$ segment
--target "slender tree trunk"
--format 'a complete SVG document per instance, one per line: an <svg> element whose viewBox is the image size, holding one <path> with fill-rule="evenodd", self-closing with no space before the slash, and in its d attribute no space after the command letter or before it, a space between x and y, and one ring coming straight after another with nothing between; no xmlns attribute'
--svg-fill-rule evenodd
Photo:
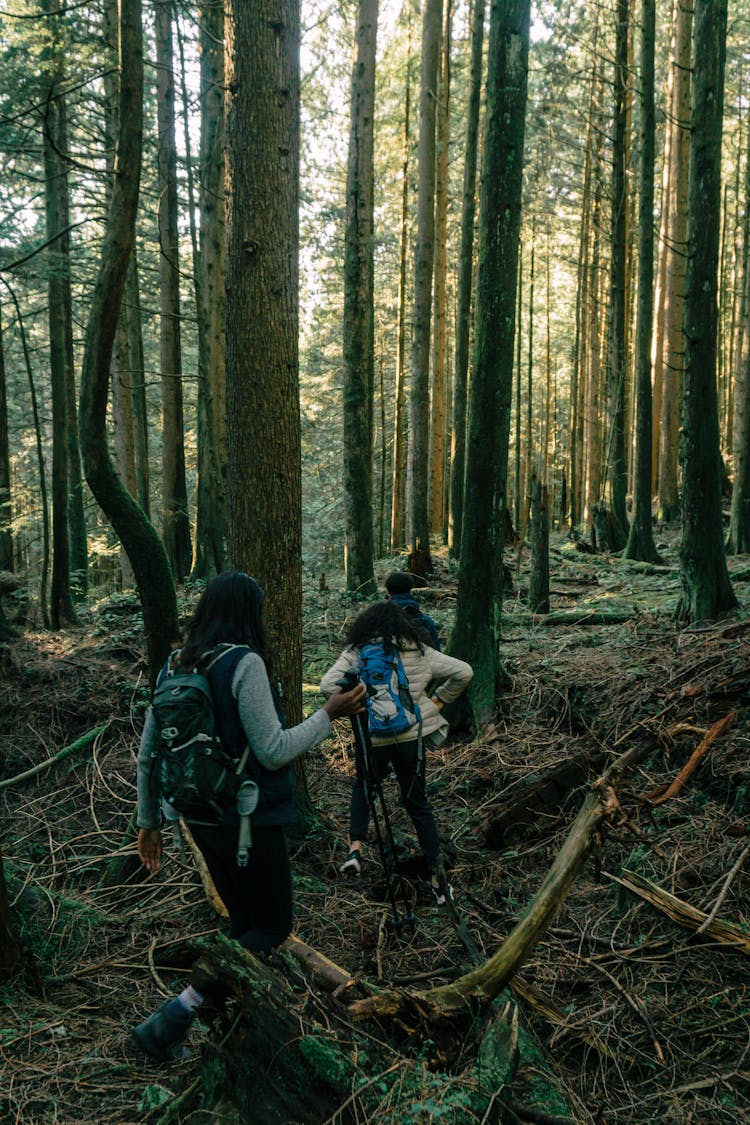
<svg viewBox="0 0 750 1125"><path fill-rule="evenodd" d="M413 323L412 328L412 362L409 407L409 443L407 465L407 538L411 546L429 554L430 529L428 499L429 415L429 375L431 320L431 300L433 275L435 218L434 212L436 159L435 126L443 0L424 0L423 9L419 131L419 163Z"/></svg>
<svg viewBox="0 0 750 1125"><path fill-rule="evenodd" d="M625 442L626 316L626 230L627 214L626 161L629 0L617 0L614 93L614 131L612 157L610 298L609 311L607 441L607 472L612 524L611 538L613 550L619 550L625 545L628 528L626 510L627 470Z"/></svg>
<svg viewBox="0 0 750 1125"><path fill-rule="evenodd" d="M531 481L530 495L531 499L531 542L532 554L529 579L528 604L529 610L535 614L548 614L550 609L549 556L549 498L547 486L534 474Z"/></svg>
<svg viewBox="0 0 750 1125"><path fill-rule="evenodd" d="M175 135L175 96L173 42L173 0L155 0L156 77L159 179L159 275L160 353L162 401L162 536L175 578L180 583L189 572L191 561L190 525L188 516L184 442L180 309L180 264L178 224L177 159Z"/></svg>
<svg viewBox="0 0 750 1125"><path fill-rule="evenodd" d="M469 422L467 470L456 619L449 650L472 663L475 672L467 697L476 726L485 726L494 712L498 691L507 678L499 658L498 644L501 609L508 453L514 354L515 311L530 27L530 0L493 0L491 9L487 89L487 111L479 237L475 355Z"/></svg>
<svg viewBox="0 0 750 1125"><path fill-rule="evenodd" d="M726 544L727 554L750 553L750 214L746 209L742 223L741 271L739 309L733 379L734 385L731 401L731 409L726 412L731 419L731 440L734 474L731 503L730 521ZM747 136L748 152L746 158L744 200L750 199L750 127Z"/></svg>
<svg viewBox="0 0 750 1125"><path fill-rule="evenodd" d="M7 402L7 387L2 319L2 308L0 305L0 570L13 572L15 568L14 561L12 525L12 503Z"/></svg>
<svg viewBox="0 0 750 1125"><path fill-rule="evenodd" d="M477 162L482 79L485 0L473 0L471 29L471 57L465 141L460 250L455 340L453 419L451 450L451 497L449 523L449 553L454 558L458 556L461 541L466 459L466 427L472 292L473 276Z"/></svg>
<svg viewBox="0 0 750 1125"><path fill-rule="evenodd" d="M406 341L405 318L408 245L409 241L408 214L411 98L411 35L412 27L410 21L405 83L402 163L398 298L393 458L390 544L392 553L405 546L405 500L407 437L406 430L405 363Z"/></svg>
<svg viewBox="0 0 750 1125"><path fill-rule="evenodd" d="M376 588L373 573L373 483L374 335L373 195L374 191L373 154L376 44L378 8L377 0L359 0L355 59L353 72L346 200L346 221L344 251L344 300L343 323L344 367L343 412L345 527L345 565L347 590L373 594Z"/></svg>
<svg viewBox="0 0 750 1125"><path fill-rule="evenodd" d="M516 348L515 418L514 481L514 527L520 530L521 522L522 500L522 446L521 442L522 426L522 335L521 331L523 302L523 241L519 236L519 251L517 297L517 317L515 338Z"/></svg>
<svg viewBox="0 0 750 1125"><path fill-rule="evenodd" d="M676 613L679 620L689 622L714 619L738 606L729 579L723 545L720 461L716 378L717 322L716 296L721 193L720 187L722 126L726 45L727 0L696 0L693 60L693 104L691 126L689 196L688 257L684 319L686 358L683 396L681 457L684 481L680 557L682 596Z"/></svg>
<svg viewBox="0 0 750 1125"><path fill-rule="evenodd" d="M593 530L593 513L601 498L603 461L604 425L602 406L602 292L605 283L601 263L602 221L602 199L604 190L603 127L596 130L597 140L593 156L593 179L592 242L587 289L589 304L586 317L587 356L585 421L584 425L585 481L583 520L587 531Z"/></svg>
<svg viewBox="0 0 750 1125"><path fill-rule="evenodd" d="M653 540L651 504L651 430L652 424L651 355L653 305L654 244L653 231L655 132L654 76L655 64L655 0L641 0L641 50L640 54L641 116L639 245L638 250L639 271L636 340L636 432L633 518L624 557L655 563L661 562Z"/></svg>
<svg viewBox="0 0 750 1125"><path fill-rule="evenodd" d="M224 5L208 0L199 7L200 41L200 107L201 121L199 179L200 246L194 245L194 272L199 339L198 432L195 533L191 578L210 577L224 569L227 531L226 505L226 417L224 249ZM196 239L193 223L190 230Z"/></svg>
<svg viewBox="0 0 750 1125"><path fill-rule="evenodd" d="M69 571L71 593L74 601L84 601L88 586L88 549L84 499L84 488L78 427L74 350L73 317L71 277L70 207L68 173L68 155L67 102L62 96L58 101L58 127L57 148L60 164L60 173L58 182L61 237L59 243L62 268L62 296L64 313L66 425L68 491Z"/></svg>
<svg viewBox="0 0 750 1125"><path fill-rule="evenodd" d="M447 440L447 271L448 183L450 131L450 94L453 0L443 0L443 26L441 38L439 92L436 113L435 255L433 292L432 381L430 429L429 482L430 524L431 530L447 540L447 528L443 520L445 492L445 455Z"/></svg>
<svg viewBox="0 0 750 1125"><path fill-rule="evenodd" d="M134 246L128 266L125 285L124 310L127 322L128 348L130 367L130 384L134 442L135 492L136 498L145 515L150 519L150 483L148 427L140 298L136 250Z"/></svg>
<svg viewBox="0 0 750 1125"><path fill-rule="evenodd" d="M106 421L111 357L135 229L143 136L142 94L143 73L141 0L120 0L120 76L118 158L98 275L91 299L83 356L79 423L86 478L97 501L115 529L133 565L142 606L152 684L179 631L175 593L169 562L161 542L142 510L125 489L114 468L107 449Z"/></svg>
<svg viewBox="0 0 750 1125"><path fill-rule="evenodd" d="M675 38L674 75L670 115L670 184L666 241L665 326L660 433L658 495L658 516L661 522L673 521L679 513L679 498L677 480L679 416L685 358L685 343L683 331L683 312L686 287L686 262L690 149L691 70L690 60L693 7L688 0L678 0Z"/></svg>
<svg viewBox="0 0 750 1125"><path fill-rule="evenodd" d="M65 173L60 152L60 113L63 43L56 33L51 43L49 58L45 61L43 80L46 88L45 109L42 127L47 252L48 308L52 418L52 574L50 597L50 619L54 629L75 622L70 585L70 554L68 516L68 471L65 308L63 286L65 268L61 244L62 227L60 182ZM48 16L59 13L59 0L44 0L42 11ZM50 21L59 28L59 21Z"/></svg>

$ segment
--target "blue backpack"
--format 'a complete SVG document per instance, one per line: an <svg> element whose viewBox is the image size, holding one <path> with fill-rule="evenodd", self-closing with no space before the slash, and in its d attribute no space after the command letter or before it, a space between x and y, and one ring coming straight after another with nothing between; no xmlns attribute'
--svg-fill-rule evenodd
<svg viewBox="0 0 750 1125"><path fill-rule="evenodd" d="M400 656L395 646L387 646L382 643L368 643L360 648L360 677L366 688L365 704L368 714L370 733L379 738L402 735L413 727L418 727L421 738L421 716L419 708L412 698Z"/></svg>

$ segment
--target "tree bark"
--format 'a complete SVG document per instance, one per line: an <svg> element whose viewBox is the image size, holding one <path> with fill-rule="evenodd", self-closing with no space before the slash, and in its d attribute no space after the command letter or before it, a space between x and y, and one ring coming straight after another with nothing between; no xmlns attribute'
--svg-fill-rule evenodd
<svg viewBox="0 0 750 1125"><path fill-rule="evenodd" d="M530 19L530 0L492 0L488 62L486 126L479 237L475 355L469 424L467 468L456 620L448 650L472 664L475 673L467 695L475 726L484 727L494 712L498 691L506 679L499 657L498 645L501 608L508 452L514 359L514 341Z"/></svg>
<svg viewBox="0 0 750 1125"><path fill-rule="evenodd" d="M160 357L162 404L162 536L176 581L182 582L190 570L191 548L185 467L181 345L180 262L178 223L177 158L175 135L175 96L173 42L173 13L171 0L155 0L157 120L158 136L159 202L158 216L160 253L159 260Z"/></svg>
<svg viewBox="0 0 750 1125"><path fill-rule="evenodd" d="M666 236L663 252L665 256L664 329L658 484L658 518L663 522L670 522L679 515L679 499L677 482L679 414L686 358L683 319L686 286L689 170L690 165L691 39L693 8L687 0L678 0L675 25L672 95L669 117L669 158L670 162Z"/></svg>
<svg viewBox="0 0 750 1125"><path fill-rule="evenodd" d="M355 58L351 86L351 110L347 178L344 256L343 358L344 362L343 423L345 529L345 565L347 589L368 595L376 591L373 570L373 475L374 329L373 199L374 187L373 152L375 94L375 71L378 7L377 0L359 0Z"/></svg>
<svg viewBox="0 0 750 1125"><path fill-rule="evenodd" d="M683 394L681 459L683 468L682 536L679 553L682 594L677 610L677 619L686 623L714 619L738 606L729 579L723 545L720 457L716 376L717 328L716 296L720 206L720 176L727 10L726 0L696 0L693 66L693 106L691 122L687 284L684 313L686 360Z"/></svg>
<svg viewBox="0 0 750 1125"><path fill-rule="evenodd" d="M549 502L547 486L535 475L531 483L531 540L532 554L529 580L528 603L529 610L534 614L548 614L550 609L549 564Z"/></svg>
<svg viewBox="0 0 750 1125"><path fill-rule="evenodd" d="M225 348L226 330L224 282L225 256L224 12L222 3L204 2L199 9L200 35L200 95L201 129L199 173L200 261L197 270L201 350L198 392L198 454L194 550L191 577L209 577L224 569L226 558L227 523L226 476L226 389Z"/></svg>
<svg viewBox="0 0 750 1125"><path fill-rule="evenodd" d="M143 73L141 0L122 0L120 11L120 93L118 143L114 182L97 280L92 294L86 333L81 377L80 422L81 441L86 478L94 495L116 531L132 563L141 600L148 651L150 679L152 683L179 632L174 584L164 546L143 512L124 487L111 462L106 443L106 420L110 365L116 328L134 236L142 150L142 87Z"/></svg>
<svg viewBox="0 0 750 1125"><path fill-rule="evenodd" d="M439 68L438 101L436 113L435 257L434 261L431 402L429 456L429 502L431 531L447 541L445 493L445 465L448 434L447 405L447 264L450 120L451 64L453 0L443 0L443 22Z"/></svg>
<svg viewBox="0 0 750 1125"><path fill-rule="evenodd" d="M655 122L654 87L655 53L655 0L641 0L641 124L639 234L638 257L639 266L636 338L636 431L633 517L624 554L626 558L659 564L663 561L656 550L653 538L651 505L652 451L652 371L651 358L653 303L653 257Z"/></svg>
<svg viewBox="0 0 750 1125"><path fill-rule="evenodd" d="M628 198L626 178L629 0L617 0L616 15L617 24L616 35L614 87L614 128L612 160L611 217L611 247L609 309L607 439L607 471L614 535L613 549L619 550L625 545L628 528L626 511L627 463L625 440L626 315L626 231Z"/></svg>
<svg viewBox="0 0 750 1125"><path fill-rule="evenodd" d="M405 499L407 452L405 375L406 337L405 317L406 305L407 261L409 240L408 217L411 98L412 23L410 19L405 84L401 177L401 213L400 220L399 273L396 355L395 400L393 431L393 451L390 546L393 553L405 547Z"/></svg>
<svg viewBox="0 0 750 1125"><path fill-rule="evenodd" d="M0 305L0 571L14 572L13 536L11 527L12 517L12 502L7 401L7 385L2 320L2 308Z"/></svg>
<svg viewBox="0 0 750 1125"><path fill-rule="evenodd" d="M417 243L415 255L414 308L413 312L411 382L409 405L409 437L406 496L407 508L407 539L413 549L424 553L429 560L430 530L428 495L429 420L429 379L432 281L433 277L435 217L434 213L436 157L435 130L438 72L443 0L425 0L423 8L419 134L419 162L417 216Z"/></svg>
<svg viewBox="0 0 750 1125"><path fill-rule="evenodd" d="M485 0L474 0L471 27L471 56L464 154L464 168L455 342L453 420L451 443L451 465L449 531L448 545L451 557L457 558L460 550L463 510L466 455L466 430L472 289L474 256L474 233L476 202L476 183L483 58Z"/></svg>
<svg viewBox="0 0 750 1125"><path fill-rule="evenodd" d="M299 58L299 0L233 0L226 9L227 165L227 346L229 562L256 576L267 591L266 618L277 655L287 725L294 725L302 719L301 570L301 446L299 400L298 317Z"/></svg>

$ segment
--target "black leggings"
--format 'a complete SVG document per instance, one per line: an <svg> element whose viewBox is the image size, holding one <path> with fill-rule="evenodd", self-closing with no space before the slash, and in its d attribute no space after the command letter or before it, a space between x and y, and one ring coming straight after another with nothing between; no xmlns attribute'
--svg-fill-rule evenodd
<svg viewBox="0 0 750 1125"><path fill-rule="evenodd" d="M229 913L230 923L229 935L252 953L266 952L283 942L292 929L292 902L291 873L284 831L281 826L253 827L247 867L239 867L236 862L238 828L230 826L209 827L191 824L191 832L203 855L216 888Z"/></svg>
<svg viewBox="0 0 750 1125"><path fill-rule="evenodd" d="M437 868L439 856L439 839L432 809L426 795L423 767L418 758L418 742L414 740L406 742L373 746L371 750L370 767L375 781L382 781L392 764L399 783L404 806L414 826L423 852L428 873L433 874ZM370 811L369 802L363 776L363 764L358 759L356 779L353 784L350 812L350 840L367 841Z"/></svg>

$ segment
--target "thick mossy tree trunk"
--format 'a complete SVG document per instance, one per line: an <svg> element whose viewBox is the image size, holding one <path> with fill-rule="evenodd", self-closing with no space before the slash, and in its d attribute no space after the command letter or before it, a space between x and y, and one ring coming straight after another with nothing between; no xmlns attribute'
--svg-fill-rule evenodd
<svg viewBox="0 0 750 1125"><path fill-rule="evenodd" d="M658 564L662 562L653 540L651 504L652 452L652 430L651 347L653 308L654 239L653 235L655 127L654 84L655 56L655 0L642 0L641 31L641 144L638 260L639 266L636 336L636 436L634 484L634 511L624 557Z"/></svg>
<svg viewBox="0 0 750 1125"><path fill-rule="evenodd" d="M378 7L377 0L360 0L357 18L356 53L352 74L350 127L347 174L344 260L343 361L344 375L343 398L343 423L346 585L348 590L366 594L375 594L376 587L373 572L373 489L372 476L374 368L373 158L375 71Z"/></svg>
<svg viewBox="0 0 750 1125"><path fill-rule="evenodd" d="M171 570L161 541L139 505L126 490L114 468L107 448L106 425L110 365L117 323L133 241L138 198L142 144L142 88L143 70L141 0L123 0L120 11L120 109L117 153L113 188L98 275L91 299L83 356L79 419L85 474L92 492L120 538L132 564L141 600L152 684L179 631L175 592Z"/></svg>
<svg viewBox="0 0 750 1125"><path fill-rule="evenodd" d="M473 280L475 204L483 57L485 0L474 0L471 29L471 59L464 153L464 169L455 339L453 425L451 444L451 468L448 542L450 555L455 558L459 555L462 529L466 456L466 429L470 335L470 315Z"/></svg>
<svg viewBox="0 0 750 1125"><path fill-rule="evenodd" d="M683 392L681 456L683 472L682 536L679 553L682 594L676 617L683 622L712 620L738 606L728 576L723 540L720 454L716 368L718 312L716 299L721 199L721 149L727 14L727 0L696 0L691 131L687 284L684 313L686 359Z"/></svg>
<svg viewBox="0 0 750 1125"><path fill-rule="evenodd" d="M468 434L466 478L456 619L449 651L470 663L475 671L467 698L475 725L484 727L494 712L498 692L505 679L498 648L502 594L507 470L514 357L514 339L530 20L530 0L492 0L488 60L486 127L479 232L475 351Z"/></svg>

